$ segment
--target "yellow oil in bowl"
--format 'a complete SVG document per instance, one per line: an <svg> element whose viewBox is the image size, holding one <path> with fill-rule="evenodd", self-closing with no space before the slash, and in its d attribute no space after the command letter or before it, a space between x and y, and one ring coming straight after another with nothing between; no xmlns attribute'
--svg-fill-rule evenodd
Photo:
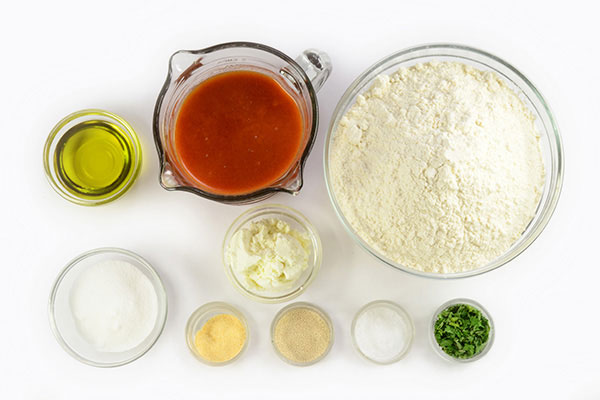
<svg viewBox="0 0 600 400"><path fill-rule="evenodd" d="M123 120L113 114L98 110L85 110L68 116L56 126L48 140L45 151L45 162L47 174L52 185L62 196L78 204L89 205L101 204L113 200L125 192L136 178L141 160L138 138L132 128Z"/></svg>
<svg viewBox="0 0 600 400"><path fill-rule="evenodd" d="M132 144L128 137L115 125L104 121L92 120L77 125L70 129L59 141L55 155L56 169L61 180L66 187L78 195L93 197L109 195L114 192L119 190L133 173L132 162Z"/></svg>

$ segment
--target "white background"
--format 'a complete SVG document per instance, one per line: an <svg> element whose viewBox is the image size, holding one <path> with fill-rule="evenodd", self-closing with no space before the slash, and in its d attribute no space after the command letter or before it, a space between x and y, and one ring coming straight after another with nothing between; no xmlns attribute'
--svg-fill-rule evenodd
<svg viewBox="0 0 600 400"><path fill-rule="evenodd" d="M585 3L565 1L559 9L549 2L501 1L398 1L330 4L324 1L279 2L237 1L164 1L157 2L83 1L3 2L0 16L2 149L1 244L2 254L1 303L0 398L59 399L158 398L344 398L479 399L529 398L600 399L600 345L598 234L600 75L598 14ZM514 64L540 88L556 114L566 150L566 176L558 210L538 240L521 256L500 269L478 277L456 281L438 281L414 277L382 265L352 242L335 216L326 193L322 163L323 142L333 108L351 81L372 63L399 49L430 42L456 42L482 48ZM321 232L325 258L320 275L298 300L315 302L331 314L336 332L335 345L326 360L305 369L281 363L272 350L267 330L274 315L283 305L259 305L243 297L228 283L220 262L220 243L230 222L248 207L223 206L186 193L164 191L158 184L158 162L150 129L154 103L166 76L168 57L178 49L197 49L232 40L263 42L294 57L305 48L316 47L329 52L335 70L319 94L321 122L317 142L307 163L305 186L296 198L281 193L270 200L295 207L308 216ZM54 279L65 263L83 251L102 246L120 246L137 252L156 266L168 289L169 315L164 333L150 353L130 365L112 369L96 369L75 361L61 349L50 332L47 316L47 299ZM141 175L129 193L112 204L91 208L73 205L54 193L44 178L41 152L48 132L59 119L74 111L90 107L107 109L124 117L136 128L143 146L144 163ZM439 358L428 345L427 328L432 313L443 301L460 296L475 298L487 307L496 322L496 342L487 357L469 365L452 365ZM186 319L195 308L214 299L228 301L248 313L252 339L247 353L235 364L221 368L206 367L193 358L186 347L183 332ZM390 299L403 305L414 318L417 335L408 357L392 366L378 366L362 360L352 348L348 329L355 310L373 299Z"/></svg>

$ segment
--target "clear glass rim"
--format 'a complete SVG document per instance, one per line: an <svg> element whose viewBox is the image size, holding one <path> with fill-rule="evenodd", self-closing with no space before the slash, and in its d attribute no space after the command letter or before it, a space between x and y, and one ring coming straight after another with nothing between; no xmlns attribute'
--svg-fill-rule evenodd
<svg viewBox="0 0 600 400"><path fill-rule="evenodd" d="M197 308L190 316L186 324L185 331L186 344L194 357L203 363L210 366L224 366L232 363L239 359L246 350L250 339L250 332L246 317L239 309L228 303L220 301L216 301L207 303ZM244 344L238 353L232 358L226 361L220 362L214 362L204 358L195 350L194 341L196 332L193 332L193 327L196 322L207 314L213 312L217 312L224 309L224 313L230 313L241 321L245 329L246 337Z"/></svg>
<svg viewBox="0 0 600 400"><path fill-rule="evenodd" d="M147 353L156 343L164 330L168 313L168 302L165 287L160 277L154 268L144 258L133 252L125 249L113 247L104 247L87 251L79 255L67 263L57 277L52 287L48 303L48 312L51 329L57 341L64 350L75 359L85 364L96 367L105 368L119 367L130 363L138 359ZM118 362L106 363L99 362L83 357L73 348L64 339L56 322L54 308L56 296L62 282L69 272L83 260L100 254L117 254L132 258L145 268L152 278L154 288L158 288L157 294L159 311L157 316L162 316L155 326L159 326L158 330L147 346L141 349L139 353L131 357Z"/></svg>
<svg viewBox="0 0 600 400"><path fill-rule="evenodd" d="M458 363L467 363L475 361L481 358L488 353L494 343L495 335L495 329L494 322L489 312L478 302L474 300L466 298L455 298L444 303L436 310L432 317L430 327L430 342L433 348L439 356L445 360ZM438 343L435 337L435 324L440 313L451 306L459 304L465 304L473 307L480 311L485 318L489 321L490 326L490 330L487 343L485 347L481 352L470 358L462 359L453 357L444 352Z"/></svg>
<svg viewBox="0 0 600 400"><path fill-rule="evenodd" d="M301 190L303 183L303 172L306 161L314 145L318 131L319 111L316 92L304 69L293 59L277 49L259 43L238 41L224 43L197 50L178 50L170 57L167 77L159 94L155 105L153 117L153 133L155 144L159 157L160 169L159 182L164 189L170 191L183 191L195 194L211 200L226 204L246 204L263 200L279 192L294 194ZM209 192L193 186L183 185L168 187L163 184L161 177L164 171L166 156L160 133L160 115L165 96L173 81L172 60L175 55L184 52L196 55L207 54L231 48L249 48L272 54L287 62L301 77L307 89L311 104L312 120L308 140L302 153L297 162L298 173L300 178L298 187L293 190L283 187L267 187L249 193L237 195L222 195ZM280 179L284 179L294 168L294 163L288 172Z"/></svg>
<svg viewBox="0 0 600 400"><path fill-rule="evenodd" d="M104 204L116 200L128 191L138 177L142 163L141 146L138 136L132 126L125 120L116 114L100 109L85 109L71 113L58 122L52 129L45 143L43 153L43 160L46 177L51 186L55 192L65 199L75 204L86 206L95 206ZM61 182L56 180L53 175L54 167L53 159L54 155L51 151L52 145L57 137L59 137L66 133L64 129L66 125L79 119L85 120L89 117L100 116L113 121L124 128L130 136L134 151L133 172L129 179L119 191L108 197L99 199L90 199L82 198L66 190Z"/></svg>
<svg viewBox="0 0 600 400"><path fill-rule="evenodd" d="M301 295L314 280L320 270L322 262L322 244L317 230L311 222L299 211L287 206L280 204L266 204L253 207L247 210L236 218L229 227L224 237L221 249L221 253L222 263L226 274L231 283L240 293L249 298L258 302L270 304L280 303L289 301ZM310 236L314 254L314 262L310 263L309 267L311 270L309 275L301 286L289 292L284 292L280 295L275 297L267 296L262 296L247 289L239 282L234 273L226 258L226 253L230 239L247 221L251 219L254 215L267 212L284 215L284 216L291 215L301 223Z"/></svg>
<svg viewBox="0 0 600 400"><path fill-rule="evenodd" d="M475 276L494 270L508 263L522 253L536 240L547 225L556 208L560 196L564 173L564 151L560 134L554 115L545 99L531 81L509 63L491 54L479 49L459 44L443 43L436 43L412 47L391 54L378 61L358 76L347 89L338 103L333 113L325 140L323 159L325 181L329 197L336 214L346 230L356 243L374 257L390 267L417 276L436 279L457 279ZM388 64L417 52L413 58L401 59L403 63L420 58L447 57L467 58L466 55L483 58L500 65L522 80L533 93L544 109L536 112L544 113L551 125L553 132L539 132L543 134L549 133L548 140L554 143L556 147L551 147L551 158L556 162L552 165L552 173L550 178L548 198L540 212L540 217L535 227L520 245L485 265L468 271L444 274L440 273L425 272L402 265L380 254L361 238L354 230L343 214L336 199L330 176L329 161L329 152L331 140L344 110L352 102L362 86L369 83L371 75L375 76L386 68ZM470 58L468 59L486 65L491 69L497 71L496 67L486 64L481 60ZM463 55L453 54L461 51ZM518 83L513 82L516 86L520 87Z"/></svg>
<svg viewBox="0 0 600 400"><path fill-rule="evenodd" d="M295 302L284 307L276 314L272 321L270 329L271 343L275 352L279 358L290 365L302 367L313 365L325 358L329 354L334 342L334 328L330 317L323 309L313 303L305 302ZM328 325L330 333L330 340L327 348L320 356L313 360L304 363L300 362L296 362L287 358L281 353L277 347L274 339L276 326L280 319L289 311L298 308L306 308L319 314Z"/></svg>
<svg viewBox="0 0 600 400"><path fill-rule="evenodd" d="M376 364L383 365L388 365L397 362L405 357L411 348L414 340L415 330L413 319L403 307L396 303L388 300L376 300L368 303L361 307L356 313L351 324L351 334L353 346L357 353L365 359ZM357 342L355 334L355 330L358 319L362 316L364 312L370 309L380 307L384 307L392 310L402 316L409 326L410 334L406 347L396 355L385 361L379 361L369 357L361 349Z"/></svg>

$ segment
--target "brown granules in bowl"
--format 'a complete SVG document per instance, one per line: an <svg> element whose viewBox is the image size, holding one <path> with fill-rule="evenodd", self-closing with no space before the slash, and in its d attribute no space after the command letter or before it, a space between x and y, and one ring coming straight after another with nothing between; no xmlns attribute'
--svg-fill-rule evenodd
<svg viewBox="0 0 600 400"><path fill-rule="evenodd" d="M308 364L317 360L325 354L329 348L332 338L332 334L330 326L326 319L317 311L308 307L301 306L296 308L293 308L283 314L276 322L273 332L273 344L282 356L291 362L297 364Z"/></svg>

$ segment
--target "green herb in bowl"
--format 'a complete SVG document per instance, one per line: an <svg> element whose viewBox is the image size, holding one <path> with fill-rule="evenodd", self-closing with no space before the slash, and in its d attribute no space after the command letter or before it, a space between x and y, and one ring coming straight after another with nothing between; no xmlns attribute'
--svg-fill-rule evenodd
<svg viewBox="0 0 600 400"><path fill-rule="evenodd" d="M433 327L433 332L435 340L443 352L452 358L465 361L472 359L481 354L491 342L491 332L492 326L482 307L477 307L476 304L467 304L467 302L453 301L444 305L441 312L436 313L437 316ZM469 300L468 303L475 303Z"/></svg>

